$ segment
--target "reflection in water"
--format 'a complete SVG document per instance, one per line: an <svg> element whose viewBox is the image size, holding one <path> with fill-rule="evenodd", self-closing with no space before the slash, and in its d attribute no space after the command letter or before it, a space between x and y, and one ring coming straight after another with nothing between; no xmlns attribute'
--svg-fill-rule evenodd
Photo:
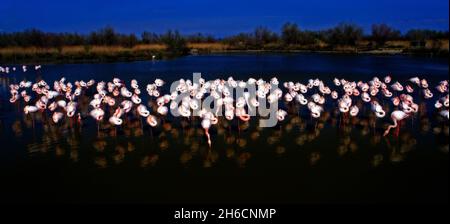
<svg viewBox="0 0 450 224"><path fill-rule="evenodd" d="M380 119L368 109L362 106L364 100L358 99L353 103L362 109L359 116L349 116L340 112L338 108L328 111L323 111L317 119L305 112L306 108L292 102L286 102L284 106L289 115L274 128L260 128L256 120L245 121L237 119L229 120L219 116L218 123L210 131L215 143L213 147L208 147L200 119L196 117L174 119L170 117L157 116L158 125L154 127L146 125L146 120L142 118L135 107L124 118L121 126L114 125L106 120L96 121L88 118L89 114L90 96L82 94L78 98L78 108L79 116L69 117L65 116L56 124L48 113L35 113L23 114L24 102L18 102L12 105L15 119L10 126L17 141L25 143L30 156L41 155L55 156L59 160L67 159L75 163L84 160L92 161L97 168L106 168L126 163L145 168L157 166L164 154L177 157L182 167L198 164L206 168L214 166L219 162L225 160L234 162L238 167L247 167L248 162L260 156L267 155L277 157L289 156L291 150L304 150L306 160L310 166L318 165L324 158L334 157L338 158L350 156L361 150L370 151L367 161L369 166L378 167L387 162L395 163L404 161L409 153L414 150L421 138L434 138L438 148L447 154L449 149L448 138L449 132L448 119L429 111L425 102L418 102L418 112L408 120L399 124L403 128L397 127L393 136L383 137L383 132L389 123L389 119ZM147 103L153 114L157 114L155 101L150 99ZM389 104L381 101L381 109L388 112L394 110ZM1 77L2 88L11 84L10 78ZM105 107L105 114L115 114L112 107Z"/></svg>
<svg viewBox="0 0 450 224"><path fill-rule="evenodd" d="M182 166L188 166L200 159L202 167L207 168L213 166L220 160L227 160L234 161L238 167L246 167L248 161L253 158L254 154L265 153L257 149L263 145L264 150L272 151L272 156L282 157L289 156L289 150L301 150L306 149L306 158L311 166L315 165L321 161L323 154L330 155L330 150L335 150L335 158L342 157L355 153L359 150L374 149L387 149L387 153L381 150L374 150L367 160L370 166L377 167L386 162L399 162L404 160L409 152L413 151L417 143L416 134L410 129L404 129L397 137L389 138L383 137L381 133L383 128L381 124L375 125L374 117L353 117L344 119L340 117L338 113L325 113L320 119L314 120L307 117L291 116L274 128L262 128L250 122L244 122L234 123L224 119L220 119L213 134L217 143L211 148L206 146L204 132L199 124L199 120L195 118L178 122L166 119L163 125L151 128L142 124L142 120L135 117L126 118L122 126L114 126L107 122L98 122L98 130L86 130L88 125L96 126L86 118L79 122L74 119L67 118L56 125L46 114L36 113L22 116L18 113L17 119L12 123L11 128L17 140L27 142L27 149L30 156L38 154L53 155L58 159L67 159L75 163L82 159L91 160L96 167L105 168L121 164L127 160L139 167L146 168L157 166L161 155L168 151L174 151ZM449 131L448 121L438 117L434 123L432 132L438 140L438 148L448 154L448 139ZM424 114L422 118L405 125L420 125L420 135L428 135L432 125L430 119ZM80 150L88 150L93 151L88 153L84 152L84 157L80 157ZM330 132L337 134L336 141L330 138ZM86 109L81 106L82 112Z"/></svg>

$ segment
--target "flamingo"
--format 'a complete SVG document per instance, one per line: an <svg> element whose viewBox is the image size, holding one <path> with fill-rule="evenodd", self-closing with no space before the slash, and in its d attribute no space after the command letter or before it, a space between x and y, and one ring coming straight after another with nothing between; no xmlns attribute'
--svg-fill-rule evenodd
<svg viewBox="0 0 450 224"><path fill-rule="evenodd" d="M449 110L447 109L448 110L444 110L440 111L440 115L448 119L449 119Z"/></svg>
<svg viewBox="0 0 450 224"><path fill-rule="evenodd" d="M420 86L421 81L420 80L418 77L412 77L414 78L410 78L409 81L417 85L418 86Z"/></svg>
<svg viewBox="0 0 450 224"><path fill-rule="evenodd" d="M426 79L422 79L420 82L421 87L427 89L429 87L428 82Z"/></svg>
<svg viewBox="0 0 450 224"><path fill-rule="evenodd" d="M391 119L392 119L394 124L393 125L389 125L387 129L385 131L383 135L384 136L388 135L391 128L396 128L398 126L398 122L399 122L404 119L408 117L409 115L403 111L401 110L396 110L391 113Z"/></svg>
<svg viewBox="0 0 450 224"><path fill-rule="evenodd" d="M207 141L210 148L211 146L211 141L209 131L209 129L211 125L211 120L205 117L205 118L202 119L201 125L205 132L206 137L207 135Z"/></svg>
<svg viewBox="0 0 450 224"><path fill-rule="evenodd" d="M40 109L36 106L28 105L24 107L24 110L25 114L33 113L38 111Z"/></svg>
<svg viewBox="0 0 450 224"><path fill-rule="evenodd" d="M52 119L54 123L58 123L60 119L61 120L63 118L64 114L61 112L54 112L52 116Z"/></svg>
<svg viewBox="0 0 450 224"><path fill-rule="evenodd" d="M155 116L151 115L149 115L146 120L148 124L152 127L158 126L157 125L158 123Z"/></svg>
<svg viewBox="0 0 450 224"><path fill-rule="evenodd" d="M75 115L77 104L76 102L70 101L65 108L67 113L68 118L69 117L73 117Z"/></svg>
<svg viewBox="0 0 450 224"><path fill-rule="evenodd" d="M105 113L104 112L101 108L97 108L93 109L90 113L90 114L94 119L98 121L102 120Z"/></svg>
<svg viewBox="0 0 450 224"><path fill-rule="evenodd" d="M430 89L426 88L428 89L424 89L423 91L425 100L426 99L429 99L433 97L433 94Z"/></svg>
<svg viewBox="0 0 450 224"><path fill-rule="evenodd" d="M111 116L109 119L109 121L111 124L119 126L122 125L123 122L121 118L116 116Z"/></svg>
<svg viewBox="0 0 450 224"><path fill-rule="evenodd" d="M377 117L379 118L383 118L384 117L386 113L385 112L381 106L377 101L373 101L371 102L372 108L372 109Z"/></svg>
<svg viewBox="0 0 450 224"><path fill-rule="evenodd" d="M350 115L354 117L358 115L359 111L359 109L356 105L352 105L354 106L351 106L350 111Z"/></svg>
<svg viewBox="0 0 450 224"><path fill-rule="evenodd" d="M140 104L137 108L137 110L140 116L144 117L148 117L150 114L151 113L147 110L146 106L141 104L141 106Z"/></svg>
<svg viewBox="0 0 450 224"><path fill-rule="evenodd" d="M370 96L367 92L363 92L361 95L362 100L367 103L371 101L371 97Z"/></svg>
<svg viewBox="0 0 450 224"><path fill-rule="evenodd" d="M418 112L419 107L411 95L416 85L426 100L434 97L433 90L438 92L434 106L442 116L448 118L448 110L449 100L447 80L442 81L434 88L429 88L428 80L413 77L404 85L397 81L391 84L392 80L389 74L381 81L377 76L366 82L334 78L333 83L338 89L332 90L321 80L317 78L308 80L306 84L290 81L283 82L284 91L277 87L280 83L276 76L267 81L250 77L248 80L237 80L231 76L226 79L217 79L208 81L202 78L195 82L188 80L180 79L174 91L164 95L161 88L166 83L161 79L157 79L152 83L145 86L149 96L156 99L156 111L163 120L168 113L169 109L176 111L183 117L189 119L193 115L202 117L202 126L208 135L208 144L211 148L211 140L208 130L218 121L216 117L224 109L225 118L231 122L234 118L246 122L250 120L250 113L260 106L259 100L266 100L270 103L280 103L282 97L286 105L293 101L307 107L312 118L319 118L327 106L335 105L344 116L348 114L353 117L357 116L363 107L354 105L352 101L357 98L370 105L371 109L378 118L383 118L386 113L378 101L380 96L388 98L390 103L396 108L391 114L395 126L402 118L402 112L407 117ZM87 81L80 80L73 83L69 82L63 77L59 80L53 82L53 89L43 79L34 83L24 80L16 84L10 84L11 104L23 99L28 105L23 108L25 114L48 110L52 113L52 119L57 124L64 116L64 112L58 109L63 108L68 117L73 117L76 113L78 99L88 93L88 88L94 88L95 93L90 98L88 102L92 109L89 114L97 121L102 120L105 114L102 108L106 105L110 107L116 107L115 112L108 119L111 124L118 126L123 124L122 115L128 113L132 110L136 110L135 116L144 117L150 126L154 127L159 123L142 102L138 81L132 78L129 89L123 80L115 78L108 82L91 80ZM256 87L256 95L251 97L250 92L244 92L243 96L234 100L233 95L234 88L248 88L252 85ZM201 101L207 97L212 97L217 105L215 111L206 111L201 108ZM276 112L277 121L284 121L288 115L286 111L281 109ZM181 94L187 94L182 98L181 103L177 100ZM331 104L327 103L329 98L338 104ZM35 97L34 105L28 104ZM10 68L0 68L3 72ZM80 112L77 117L80 121Z"/></svg>
<svg viewBox="0 0 450 224"><path fill-rule="evenodd" d="M404 88L403 87L399 82L395 82L392 86L391 84L391 88L396 91L400 92L403 91Z"/></svg>
<svg viewBox="0 0 450 224"><path fill-rule="evenodd" d="M322 107L318 105L313 102L309 102L308 105L308 109L310 110L311 116L315 118L319 118L323 109Z"/></svg>
<svg viewBox="0 0 450 224"><path fill-rule="evenodd" d="M281 109L280 109L276 112L276 116L278 120L279 121L283 121L287 115L287 112Z"/></svg>

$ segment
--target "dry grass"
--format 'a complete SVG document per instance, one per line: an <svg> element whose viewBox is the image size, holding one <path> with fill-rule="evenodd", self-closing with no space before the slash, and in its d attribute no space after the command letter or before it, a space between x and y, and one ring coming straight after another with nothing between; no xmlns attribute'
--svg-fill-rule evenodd
<svg viewBox="0 0 450 224"><path fill-rule="evenodd" d="M166 48L166 46L162 44L140 44L142 45L137 45L133 47L133 50L165 50Z"/></svg>
<svg viewBox="0 0 450 224"><path fill-rule="evenodd" d="M324 48L328 46L328 44L326 42L319 40L317 44L318 47L320 48Z"/></svg>
<svg viewBox="0 0 450 224"><path fill-rule="evenodd" d="M444 49L449 50L449 40L447 39L443 40L441 40L443 50Z"/></svg>
<svg viewBox="0 0 450 224"><path fill-rule="evenodd" d="M428 49L433 49L448 50L449 48L449 40L447 39L443 39L439 40L430 40L426 41L425 48ZM401 48L406 49L411 47L411 45L410 41L404 40L396 40L394 41L387 41L385 45L385 47L397 48Z"/></svg>
<svg viewBox="0 0 450 224"><path fill-rule="evenodd" d="M112 61L117 60L139 60L152 58L155 54L159 57L163 57L166 48L164 45L154 44L149 44L147 45L137 45L131 48L128 48L120 46L65 46L61 48L57 48L15 47L0 48L0 61L10 62L31 61L104 61L108 60Z"/></svg>
<svg viewBox="0 0 450 224"><path fill-rule="evenodd" d="M226 44L220 43L189 43L188 46L189 48L203 50L220 51L222 51L227 49L230 47Z"/></svg>
<svg viewBox="0 0 450 224"><path fill-rule="evenodd" d="M128 48L120 46L88 46L90 47L82 46L65 46L61 48L61 52L56 48L48 48L26 47L12 47L0 48L0 54L4 55L19 54L25 55L40 54L55 54L60 53L64 55L73 55L85 53L87 52L95 54L105 54L109 55L118 53L123 52L146 51L150 51L152 50L156 51L165 50L165 45L159 44L148 44L146 45L137 45L132 48Z"/></svg>
<svg viewBox="0 0 450 224"><path fill-rule="evenodd" d="M88 53L102 55L113 55L123 53L129 53L147 51L164 51L167 47L162 44L142 44L129 48L118 46L65 46L60 49L54 48L20 47L12 47L0 48L0 55L48 55L52 54L71 55L79 55ZM228 45L223 43L189 43L187 47L194 49L210 51L225 51L232 48ZM444 40L430 41L432 40L426 42L426 48L430 49L437 48L445 50L449 50L449 40L443 39ZM385 47L390 48L401 48L403 49L410 48L410 42L403 40L398 40L394 41L387 41ZM335 48L335 50L350 51L356 50L352 47L344 47L340 46ZM370 43L367 41L359 41L357 45L364 46ZM327 43L319 43L319 47L326 47ZM269 49L277 46L268 46Z"/></svg>
<svg viewBox="0 0 450 224"><path fill-rule="evenodd" d="M55 48L45 48L27 47L8 47L6 48L0 48L0 54L4 55L13 54L37 54L41 53L46 54L48 53L49 54L57 53L59 51Z"/></svg>
<svg viewBox="0 0 450 224"><path fill-rule="evenodd" d="M386 46L391 47L410 48L408 47L410 47L410 43L409 41L401 40L397 40L393 41L388 41L386 42Z"/></svg>
<svg viewBox="0 0 450 224"><path fill-rule="evenodd" d="M65 46L61 48L13 47L0 48L0 60L4 61L37 60L106 60L124 59L127 60L150 58L156 54L160 56L164 55L167 46L160 44L141 44L131 48L127 48L122 46ZM411 48L410 42L405 40L398 40L394 41L388 41L383 48L375 49L368 49L365 47L370 45L370 41L358 41L357 47L343 46L337 46L330 49L331 51L342 52L353 52L364 51L377 52L400 53L405 50L418 50ZM189 43L188 47L205 53L218 52L223 52L231 50L249 50L246 48L239 48L222 43ZM254 49L258 50L315 50L319 51L329 47L326 43L322 42L312 45L298 45L292 46L288 49L284 48L278 43L267 44L261 49ZM444 52L448 52L449 48L449 39L443 39L441 40L427 41L424 49L419 50Z"/></svg>
<svg viewBox="0 0 450 224"><path fill-rule="evenodd" d="M352 46L338 46L334 47L334 50L344 52L356 52L357 50L357 48Z"/></svg>
<svg viewBox="0 0 450 224"><path fill-rule="evenodd" d="M62 52L60 53L65 54L77 54L85 51L85 48L82 46L67 46L62 48Z"/></svg>
<svg viewBox="0 0 450 224"><path fill-rule="evenodd" d="M449 47L449 40L443 39L441 40L430 40L426 41L426 48L438 48L443 50L447 49L448 51Z"/></svg>

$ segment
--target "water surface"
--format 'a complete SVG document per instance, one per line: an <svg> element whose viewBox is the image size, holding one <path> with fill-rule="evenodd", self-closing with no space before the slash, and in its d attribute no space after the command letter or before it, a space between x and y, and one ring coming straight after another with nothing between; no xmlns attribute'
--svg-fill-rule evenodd
<svg viewBox="0 0 450 224"><path fill-rule="evenodd" d="M35 81L44 78L49 84L65 75L69 81L94 79L109 81L115 76L125 80L137 79L143 85L161 77L168 82L182 78L192 78L192 72L201 72L206 79L225 78L231 75L237 79L278 77L282 81L304 81L315 77L331 81L334 77L366 81L376 75L380 77L390 74L397 80L403 81L413 76L427 78L432 86L448 77L448 59L399 56L305 54L291 54L279 55L263 54L259 55L217 55L191 56L165 61L144 61L120 63L80 64L45 64L40 71L17 72L1 75L0 94L1 99L0 110L0 174L2 179L0 201L5 202L135 202L168 203L173 202L208 203L241 202L253 203L264 202L295 203L340 202L448 202L448 121L439 117L426 102L419 101L422 109L420 114L404 123L397 136L382 137L383 127L391 121L367 116L350 119L341 117L336 111L329 111L319 120L310 119L305 110L289 105L283 105L291 113L287 120L273 128L259 129L256 122L244 123L222 121L218 127L212 130L213 146L209 149L198 120L167 119L158 128L151 128L140 119L130 118L123 127L113 128L106 124L98 125L90 117L81 124L68 120L55 126L46 115L24 116L19 105L9 103L9 85L25 78Z"/></svg>

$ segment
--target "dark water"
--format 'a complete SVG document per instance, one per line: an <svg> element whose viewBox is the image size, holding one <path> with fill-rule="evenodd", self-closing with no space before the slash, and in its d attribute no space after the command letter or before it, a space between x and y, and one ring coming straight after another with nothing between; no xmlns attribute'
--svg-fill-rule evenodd
<svg viewBox="0 0 450 224"><path fill-rule="evenodd" d="M50 83L64 75L69 81L94 79L109 81L113 76L126 80L137 79L143 86L158 77L168 82L181 78L192 78L192 72L201 72L206 79L225 78L232 75L237 79L277 77L282 81L303 81L317 77L327 81L337 77L366 81L376 75L380 77L389 74L399 81L414 76L426 77L433 87L441 80L448 79L448 60L444 59L397 56L355 56L303 54L298 55L231 55L193 56L167 61L91 64L66 64L44 65L40 71L17 72L1 76L0 147L1 202L148 202L163 203L178 202L199 203L204 202L215 203L238 202L249 203L269 202L286 203L357 202L448 202L448 121L440 117L431 109L435 99L425 102L419 101L421 108L419 114L403 123L397 136L382 137L382 132L389 119L377 119L372 115L363 115L351 119L341 117L337 111L330 110L316 121L305 114L305 110L284 104L290 113L287 119L274 128L259 129L254 121L247 123L222 121L212 131L213 147L209 149L198 120L166 119L159 127L151 128L139 119L129 118L122 127L112 128L106 122L98 125L89 117L81 124L67 119L56 125L45 115L23 116L22 105L9 103L9 85L25 78L32 80L43 78Z"/></svg>

